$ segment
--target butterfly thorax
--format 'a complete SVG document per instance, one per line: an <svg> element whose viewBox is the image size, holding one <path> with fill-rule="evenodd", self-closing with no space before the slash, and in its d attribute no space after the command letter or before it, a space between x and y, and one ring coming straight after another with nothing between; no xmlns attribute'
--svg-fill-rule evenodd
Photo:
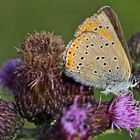
<svg viewBox="0 0 140 140"><path fill-rule="evenodd" d="M106 95L109 93L112 93L116 95L118 95L118 94L120 90L124 90L128 91L128 89L133 87L136 85L133 85L131 81L125 81L121 82L112 82L106 87L104 91L101 92Z"/></svg>

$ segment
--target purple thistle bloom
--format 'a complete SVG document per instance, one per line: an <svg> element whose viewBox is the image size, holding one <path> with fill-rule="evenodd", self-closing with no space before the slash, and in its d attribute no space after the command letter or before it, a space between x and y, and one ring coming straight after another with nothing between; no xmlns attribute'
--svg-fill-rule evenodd
<svg viewBox="0 0 140 140"><path fill-rule="evenodd" d="M130 134L131 135L133 133L131 129L132 129L136 128L140 126L140 109L138 105L138 101L135 100L130 92L124 91L120 91L120 95L114 98L110 105L109 110L110 114L111 112L112 125L112 129L114 126L117 127L119 129L126 129Z"/></svg>
<svg viewBox="0 0 140 140"><path fill-rule="evenodd" d="M69 110L64 110L63 116L62 116L61 120L62 130L65 135L66 135L67 140L72 140L76 135L80 140L84 140L87 139L89 135L88 135L90 127L88 123L87 124L87 119L88 115L91 111L92 110L91 108L91 104L89 103L85 106L83 106L79 107L78 104L78 97L77 95L74 99L74 103L73 104L70 108Z"/></svg>
<svg viewBox="0 0 140 140"><path fill-rule="evenodd" d="M10 89L12 89L13 85L14 79L16 75L15 73L18 67L20 66L21 62L19 59L12 59L14 60L9 60L5 63L3 65L0 71L0 84L4 87Z"/></svg>

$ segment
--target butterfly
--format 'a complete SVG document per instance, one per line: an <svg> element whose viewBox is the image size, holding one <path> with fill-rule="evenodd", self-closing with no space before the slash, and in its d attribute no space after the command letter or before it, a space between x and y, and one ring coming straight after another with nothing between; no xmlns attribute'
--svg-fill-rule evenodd
<svg viewBox="0 0 140 140"><path fill-rule="evenodd" d="M103 6L95 15L88 18L80 25L75 33L75 37L67 46L64 55L64 62L65 66L64 67L66 75L73 78L75 81L80 82L85 85L95 87L102 88L105 90L101 93L107 94L111 92L117 95L119 90L126 90L130 87L136 86L136 83L132 85L131 78L131 60L127 44L124 35L121 25L116 14L111 7L107 6Z"/></svg>

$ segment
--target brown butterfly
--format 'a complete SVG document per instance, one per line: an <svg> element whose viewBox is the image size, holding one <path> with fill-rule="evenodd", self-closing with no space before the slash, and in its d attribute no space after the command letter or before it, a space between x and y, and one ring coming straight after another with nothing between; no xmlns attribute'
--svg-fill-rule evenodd
<svg viewBox="0 0 140 140"><path fill-rule="evenodd" d="M123 33L122 28L116 14L109 6L105 6L100 9L95 15L88 18L79 26L75 34L75 37L68 45L64 55L65 67L65 73L77 81L82 83L82 84L95 87L103 88L106 90L102 92L106 94L112 92L115 94L117 94L119 90L128 90L128 88L137 85L135 84L133 85L130 80L131 74L131 67L130 56L125 38Z"/></svg>

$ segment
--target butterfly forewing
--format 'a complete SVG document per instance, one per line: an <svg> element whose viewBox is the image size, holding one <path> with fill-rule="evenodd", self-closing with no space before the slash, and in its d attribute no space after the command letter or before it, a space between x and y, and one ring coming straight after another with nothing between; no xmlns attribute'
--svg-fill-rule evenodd
<svg viewBox="0 0 140 140"><path fill-rule="evenodd" d="M121 45L125 51L127 58L129 61L130 72L131 72L131 60L130 55L126 41L124 35L121 25L117 16L113 10L108 6L103 6L94 16L90 16L92 17L86 19L78 28L78 29L75 34L75 37L80 35L81 34L86 31L92 31L96 32L102 36L106 37L106 39L110 42L114 43L114 41L120 41ZM130 73L129 76L128 76L130 79Z"/></svg>

